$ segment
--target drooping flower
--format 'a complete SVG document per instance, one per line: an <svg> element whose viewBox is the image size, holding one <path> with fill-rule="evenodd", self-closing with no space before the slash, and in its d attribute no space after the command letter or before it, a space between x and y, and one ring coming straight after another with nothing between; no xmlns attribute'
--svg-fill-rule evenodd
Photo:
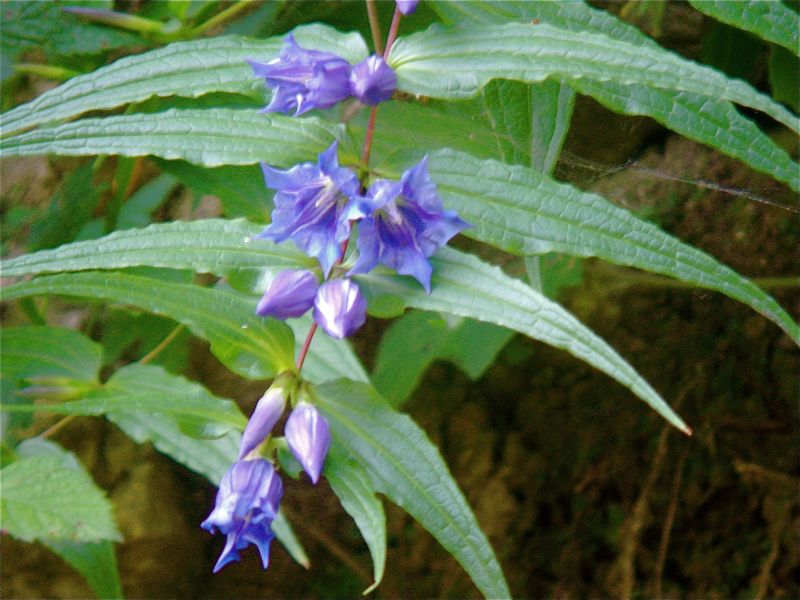
<svg viewBox="0 0 800 600"><path fill-rule="evenodd" d="M258 548L264 568L268 567L270 545L274 535L271 529L271 524L277 514L283 491L283 485L272 464L262 458L253 460L240 460L233 464L223 478L217 494L215 508L201 526L213 534L218 530L227 536L226 545L214 568L215 573L232 561L239 559L239 552L252 543Z"/></svg>
<svg viewBox="0 0 800 600"><path fill-rule="evenodd" d="M399 10L402 14L406 16L414 13L420 0L396 0L396 5Z"/></svg>
<svg viewBox="0 0 800 600"><path fill-rule="evenodd" d="M301 399L287 420L285 427L285 437L291 452L309 476L314 484L318 483L331 442L330 429L326 420L313 405Z"/></svg>
<svg viewBox="0 0 800 600"><path fill-rule="evenodd" d="M282 320L292 317L302 316L309 309L313 306L319 283L315 274L307 270L286 270L279 273L269 285L257 306L256 312L259 316L272 317Z"/></svg>
<svg viewBox="0 0 800 600"><path fill-rule="evenodd" d="M397 79L394 71L379 55L372 55L353 67L350 77L351 94L364 104L373 106L391 98L397 86Z"/></svg>
<svg viewBox="0 0 800 600"><path fill-rule="evenodd" d="M289 238L306 254L319 260L326 278L340 254L342 244L350 235L350 220L364 216L356 199L359 197L359 184L356 174L350 170L338 166L336 141L329 148L319 155L317 165L310 163L299 164L286 171L275 169L261 163L267 187L277 191L274 197L275 207L272 213L272 222L259 236L279 243Z"/></svg>
<svg viewBox="0 0 800 600"><path fill-rule="evenodd" d="M239 459L244 458L264 441L282 415L285 407L287 392L280 381L276 381L264 394L259 400L251 417L244 431L240 445Z"/></svg>
<svg viewBox="0 0 800 600"><path fill-rule="evenodd" d="M399 273L415 277L429 293L432 268L428 259L440 247L444 245L457 233L470 226L453 211L444 210L435 185L427 173L427 155L420 163L405 172L400 181L378 180L370 186L362 212L370 215L359 223L358 249L359 257L349 274L367 273L380 262Z"/></svg>
<svg viewBox="0 0 800 600"><path fill-rule="evenodd" d="M362 326L366 319L366 312L367 304L361 293L359 286L349 278L332 280L320 286L315 300L314 321L330 336L339 339L350 336Z"/></svg>
<svg viewBox="0 0 800 600"><path fill-rule="evenodd" d="M267 86L274 89L273 96L270 103L262 112L274 112L287 113L295 109L295 117L311 110L329 108L350 96L349 81L351 64L343 58L331 53L301 48L289 33L278 57L267 63L247 59L256 76L264 77Z"/></svg>

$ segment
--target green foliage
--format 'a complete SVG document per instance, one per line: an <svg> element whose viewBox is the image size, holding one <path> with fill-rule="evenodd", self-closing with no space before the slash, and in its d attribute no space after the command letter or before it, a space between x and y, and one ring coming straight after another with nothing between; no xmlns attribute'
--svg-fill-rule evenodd
<svg viewBox="0 0 800 600"><path fill-rule="evenodd" d="M778 102L797 108L798 13L778 2L690 2L722 24L716 28L770 50L771 98L730 74L749 65L725 60L719 44L708 44L705 65L666 51L636 28L582 2L469 2L429 0L403 28L388 58L398 75L400 94L380 107L371 163L360 157L369 116L354 102L302 118L257 112L269 95L244 59L275 59L289 29L304 48L333 52L356 64L368 55L366 15L354 5L264 3L232 29L270 39L223 36L176 43L123 58L79 76L105 59L105 49L137 50L154 41L200 36L243 8L244 3L146 3L127 14L106 14L118 27L94 24L62 12L59 3L4 3L3 68L37 48L58 64L39 66L39 73L71 77L66 82L3 114L2 156L118 156L74 168L65 178L43 217L32 224L25 254L3 261L3 277L27 278L4 289L4 301L19 300L34 326L4 329L1 365L5 429L16 430L18 415L39 411L68 415L103 415L133 439L155 448L216 484L236 459L245 419L236 405L173 371L185 364L186 338L173 337L175 320L204 341L225 367L243 378L266 379L291 370L313 322L309 316L283 323L254 315L258 295L284 269L316 269L318 265L290 244L277 245L257 237L272 210L257 162L283 168L310 161L338 139L341 163L356 169L365 187L373 177L394 177L425 154L443 202L471 224L465 235L493 248L477 250L500 264L504 252L525 265L530 285L463 250L443 249L433 257L432 293L382 267L357 278L374 316L398 318L379 342L371 376L347 342L317 335L303 364L302 383L331 424L334 442L323 474L363 536L373 561L373 590L384 578L388 534L381 494L410 513L453 555L486 597L511 597L499 563L441 456L421 428L393 409L408 399L430 363L449 360L477 380L515 332L565 350L626 386L670 423L688 433L688 427L643 377L611 347L553 300L559 288L581 279L580 259L591 257L656 273L728 295L764 315L800 344L800 328L771 296L719 261L605 199L551 178L570 126L577 93L589 95L614 112L651 117L673 131L725 153L799 191L798 164L735 105L756 109L797 132L798 118ZM101 598L122 595L111 541L119 538L108 501L73 456L45 441L16 444L13 434L4 448L2 516L4 530L23 540L40 540L83 573ZM224 219L152 224L168 212L179 187L220 198ZM36 304L35 296L59 296L111 303L110 310L95 305L85 321L85 334L46 325L53 312ZM310 560L282 513L272 528L297 562L307 567ZM36 211L4 211L4 231L14 229L14 244ZM277 451L286 474L297 474L286 452ZM321 16L350 34L326 25L300 25ZM428 27L431 6L443 23ZM660 5L653 10L658 25L666 10Z"/></svg>
<svg viewBox="0 0 800 600"><path fill-rule="evenodd" d="M73 466L65 466L61 458L54 456L23 457L0 470L3 483L3 495L1 500L3 528L15 537L25 541L46 540L80 542L97 542L103 540L121 540L120 535L114 523L109 502L87 473Z"/></svg>
<svg viewBox="0 0 800 600"><path fill-rule="evenodd" d="M509 598L510 593L497 560L466 501L455 483L438 451L419 427L406 416L397 413L371 388L365 384L343 380L316 387L319 406L329 421L334 439L366 469L375 488L412 515L454 556L470 575L478 588L488 598Z"/></svg>

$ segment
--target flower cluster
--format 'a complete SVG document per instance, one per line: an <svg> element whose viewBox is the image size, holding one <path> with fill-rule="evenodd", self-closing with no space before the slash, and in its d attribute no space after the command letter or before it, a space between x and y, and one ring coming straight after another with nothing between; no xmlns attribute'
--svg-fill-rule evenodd
<svg viewBox="0 0 800 600"><path fill-rule="evenodd" d="M430 292L432 268L428 259L436 250L468 225L453 212L444 210L436 189L427 172L427 157L403 174L399 181L377 179L365 191L356 174L338 164L337 141L318 156L318 163L302 163L284 171L261 163L266 186L276 191L271 224L258 236L279 243L290 240L307 255L318 260L321 267L322 280L311 270L290 270L279 273L267 288L257 307L258 315L282 319L301 316L313 307L315 322L330 336L341 339L354 333L366 320L366 303L358 285L348 277L369 272L380 263L401 274L414 276ZM314 108L328 108L351 95L372 106L391 97L396 85L395 72L378 56L372 56L351 68L345 60L333 54L300 48L290 34L278 57L268 63L249 62L274 90L272 100L265 110L301 114ZM342 277L332 273L334 266L343 263L353 223L358 223L357 259ZM401 12L413 12L417 3L397 3Z"/></svg>
<svg viewBox="0 0 800 600"><path fill-rule="evenodd" d="M293 36L289 33L278 57L267 63L247 59L256 76L264 78L267 86L274 90L272 100L263 112L288 113L294 111L295 117L314 109L327 109L352 96L364 104L375 105L391 98L396 88L397 79L394 72L379 55L373 55L354 66L343 58L332 53L303 49L296 42Z"/></svg>
<svg viewBox="0 0 800 600"><path fill-rule="evenodd" d="M239 559L239 552L252 543L259 550L264 568L268 568L270 547L274 535L270 526L277 515L283 492L283 484L272 463L261 456L258 451L265 446L274 427L283 413L291 387L284 376L278 378L259 401L243 433L238 459L226 473L220 484L214 509L201 526L213 534L218 531L227 536L226 545L214 568L216 573L228 563ZM328 423L315 407L302 398L288 416L284 430L286 443L294 456L314 483L318 482L331 441Z"/></svg>

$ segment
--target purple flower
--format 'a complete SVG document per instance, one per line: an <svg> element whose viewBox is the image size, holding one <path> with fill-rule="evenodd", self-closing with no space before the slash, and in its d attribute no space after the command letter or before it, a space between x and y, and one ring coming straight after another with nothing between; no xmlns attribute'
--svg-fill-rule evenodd
<svg viewBox="0 0 800 600"><path fill-rule="evenodd" d="M367 304L357 284L349 278L332 280L320 286L315 301L314 320L330 336L339 339L352 335L365 322Z"/></svg>
<svg viewBox="0 0 800 600"><path fill-rule="evenodd" d="M272 100L262 112L274 112L287 113L295 109L295 117L310 110L328 108L349 97L349 75L352 67L348 61L332 53L304 49L298 46L290 33L286 38L278 58L266 63L247 59L256 76L264 77L268 87L274 88Z"/></svg>
<svg viewBox="0 0 800 600"><path fill-rule="evenodd" d="M340 254L342 244L350 235L350 220L365 216L361 213L357 200L360 187L355 172L338 166L336 140L330 147L318 156L318 164L302 163L286 171L274 169L262 163L262 167L267 187L277 191L274 197L275 207L272 213L272 223L258 236L280 243L290 238L305 254L318 258L326 278Z"/></svg>
<svg viewBox="0 0 800 600"><path fill-rule="evenodd" d="M353 67L350 77L350 91L361 103L373 106L390 99L396 89L397 79L394 71L379 55L373 55Z"/></svg>
<svg viewBox="0 0 800 600"><path fill-rule="evenodd" d="M396 0L396 5L398 9L402 14L406 16L414 13L420 0Z"/></svg>
<svg viewBox="0 0 800 600"><path fill-rule="evenodd" d="M432 268L428 259L440 247L444 245L456 234L470 225L458 217L455 212L444 210L434 184L427 173L427 155L420 163L405 172L400 181L379 180L372 184L367 194L367 206L362 206L362 212L371 215L360 222L358 241L359 257L349 274L367 273L379 263L386 265L399 273L415 277L429 293Z"/></svg>
<svg viewBox="0 0 800 600"><path fill-rule="evenodd" d="M239 552L252 543L257 547L261 555L264 568L268 567L270 544L274 536L271 529L271 522L276 517L283 491L283 485L271 463L262 459L236 461L223 477L217 494L215 508L201 526L213 534L216 530L228 536L226 545L214 568L215 573L230 562L239 559Z"/></svg>
<svg viewBox="0 0 800 600"><path fill-rule="evenodd" d="M315 274L307 270L286 270L279 273L269 285L257 306L256 313L261 316L284 320L288 318L301 316L313 306L319 284Z"/></svg>
<svg viewBox="0 0 800 600"><path fill-rule="evenodd" d="M244 431L240 446L239 459L244 458L264 441L282 415L286 404L286 389L276 381L264 394L259 401Z"/></svg>
<svg viewBox="0 0 800 600"><path fill-rule="evenodd" d="M289 416L285 426L285 436L290 450L309 476L314 484L318 482L331 441L329 425L326 420L312 404L301 400Z"/></svg>

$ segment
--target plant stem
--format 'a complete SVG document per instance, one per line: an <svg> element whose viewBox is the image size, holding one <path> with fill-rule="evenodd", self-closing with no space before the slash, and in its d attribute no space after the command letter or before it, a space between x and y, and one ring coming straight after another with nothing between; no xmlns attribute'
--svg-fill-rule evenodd
<svg viewBox="0 0 800 600"><path fill-rule="evenodd" d="M180 324L159 344L139 361L140 364L146 364L150 362L158 356L182 331L186 327L182 324Z"/></svg>
<svg viewBox="0 0 800 600"><path fill-rule="evenodd" d="M381 54L383 53L383 49L381 37L380 28L377 11L375 0L366 0L367 9L370 27L371 32L376 53Z"/></svg>
<svg viewBox="0 0 800 600"><path fill-rule="evenodd" d="M396 6L391 25L386 46L383 56L384 60L387 60L392 46L397 36L397 35L402 14Z"/></svg>
<svg viewBox="0 0 800 600"><path fill-rule="evenodd" d="M200 25L191 30L192 37L200 35L210 29L228 20L246 8L251 4L251 0L241 0L235 3Z"/></svg>
<svg viewBox="0 0 800 600"><path fill-rule="evenodd" d="M361 160L365 173L369 168L369 161L374 133L377 114L377 106L371 108L369 119L362 150ZM371 31L377 54L381 54L381 38L375 0L366 0L367 8ZM297 371L301 371L312 341L318 327L316 323L313 323L305 339L296 363ZM383 52L384 57L388 56L398 31L401 14L396 8L393 18L386 46ZM344 260L348 243L347 239L342 245L341 253L336 265L341 264Z"/></svg>
<svg viewBox="0 0 800 600"><path fill-rule="evenodd" d="M76 415L68 415L60 420L43 432L36 437L45 439L52 435L56 433L64 427L76 417Z"/></svg>

